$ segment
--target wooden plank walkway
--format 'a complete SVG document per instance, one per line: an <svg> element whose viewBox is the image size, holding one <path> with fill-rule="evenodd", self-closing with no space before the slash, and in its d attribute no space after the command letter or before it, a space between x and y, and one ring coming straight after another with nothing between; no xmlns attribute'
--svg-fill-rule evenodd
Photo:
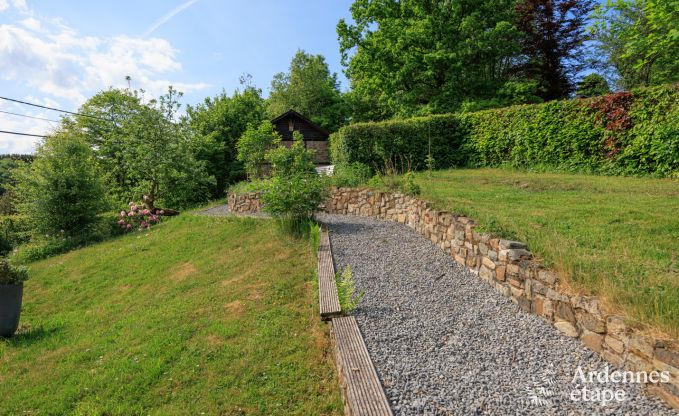
<svg viewBox="0 0 679 416"><path fill-rule="evenodd" d="M355 318L351 316L332 319L332 335L341 387L345 404L345 414L353 416L392 416L393 414L370 357Z"/></svg>
<svg viewBox="0 0 679 416"><path fill-rule="evenodd" d="M335 272L330 245L330 241L327 229L322 229L321 232L318 253L318 275L320 311L321 319L327 320L333 317L341 315L341 311L335 278Z"/></svg>

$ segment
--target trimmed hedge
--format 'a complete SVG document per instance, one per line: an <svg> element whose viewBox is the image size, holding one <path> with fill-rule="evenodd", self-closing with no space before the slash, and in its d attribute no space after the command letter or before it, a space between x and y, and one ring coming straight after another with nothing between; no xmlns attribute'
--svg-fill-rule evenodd
<svg viewBox="0 0 679 416"><path fill-rule="evenodd" d="M413 169L424 169L430 146L436 169L458 166L494 167L505 165L521 168L562 170L625 175L649 175L665 177L679 177L679 83L584 99L557 101L534 105L524 105L464 114L449 114L373 123L359 123L346 126L331 136L331 154L335 164L361 162L375 169L382 168L385 160L402 158L411 162Z"/></svg>

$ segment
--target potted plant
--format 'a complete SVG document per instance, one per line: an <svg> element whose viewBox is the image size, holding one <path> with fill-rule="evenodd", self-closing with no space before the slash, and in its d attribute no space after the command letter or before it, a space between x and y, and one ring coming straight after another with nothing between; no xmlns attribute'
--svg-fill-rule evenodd
<svg viewBox="0 0 679 416"><path fill-rule="evenodd" d="M8 337L12 336L18 327L21 309L23 292L23 282L29 277L26 269L22 267L16 267L10 264L8 260L4 258L0 260L0 337Z"/></svg>

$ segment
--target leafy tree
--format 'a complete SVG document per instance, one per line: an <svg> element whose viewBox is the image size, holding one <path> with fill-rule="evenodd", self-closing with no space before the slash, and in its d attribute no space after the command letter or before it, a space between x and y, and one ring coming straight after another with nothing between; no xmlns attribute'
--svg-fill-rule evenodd
<svg viewBox="0 0 679 416"><path fill-rule="evenodd" d="M514 25L515 17L514 0L450 0L434 2L428 0L388 1L355 0L351 7L353 25L341 19L337 27L343 63L352 88L350 102L353 120L384 119L394 116L405 116L456 111L465 103L470 107L484 107L512 103L511 98L498 93L509 82L518 82L510 72L520 48L520 34Z"/></svg>
<svg viewBox="0 0 679 416"><path fill-rule="evenodd" d="M300 49L292 59L288 73L277 73L272 80L270 93L267 103L268 114L272 118L277 116L288 110L293 109L318 124L331 131L336 130L345 121L345 108L335 72L331 74L323 56L308 54Z"/></svg>
<svg viewBox="0 0 679 416"><path fill-rule="evenodd" d="M97 216L108 208L106 201L104 183L101 172L97 167L94 154L87 140L78 128L67 124L54 134L46 138L37 148L35 161L31 164L20 167L16 172L17 184L15 188L19 199L19 211L29 217L34 234L40 236L44 235L82 239L95 233L98 220Z"/></svg>
<svg viewBox="0 0 679 416"><path fill-rule="evenodd" d="M237 160L244 164L249 180L257 179L262 177L262 169L266 159L266 152L281 140L280 135L275 131L271 122L266 120L260 123L257 127L250 125L237 142Z"/></svg>
<svg viewBox="0 0 679 416"><path fill-rule="evenodd" d="M535 92L545 101L569 97L574 88L573 77L584 68L583 47L588 35L586 29L587 18L593 7L593 0L520 0L516 6L518 28L522 34L522 56L516 71L524 78L537 80L540 88Z"/></svg>
<svg viewBox="0 0 679 416"><path fill-rule="evenodd" d="M273 176L287 177L291 177L297 174L315 174L314 155L314 151L310 149L306 149L303 140L303 135L299 132L295 131L293 134L293 145L289 147L282 146L280 140L276 140L274 147L266 151L265 159L270 163Z"/></svg>
<svg viewBox="0 0 679 416"><path fill-rule="evenodd" d="M213 98L206 98L204 102L194 107L188 106L187 113L190 127L194 130L199 144L196 148L196 158L206 161L208 173L216 178L216 183L212 191L212 197L222 196L227 185L241 179L245 176L242 164L237 161L237 142L249 125L259 125L261 121L265 119L265 105L264 100L261 96L261 90L246 84L243 91L236 90L230 98L224 91Z"/></svg>
<svg viewBox="0 0 679 416"><path fill-rule="evenodd" d="M106 176L108 192L120 206L145 195L150 209L160 200L163 204L180 207L206 200L214 184L214 180L205 169L205 161L198 160L196 155L207 148L217 147L210 138L194 134L186 119L178 119L180 93L170 87L166 95L146 103L142 101L143 91L112 89L99 93L87 101L80 110L81 116L75 116L76 125L83 130L84 137L94 152L97 163Z"/></svg>
<svg viewBox="0 0 679 416"><path fill-rule="evenodd" d="M196 159L193 152L194 134L185 120L177 120L177 112L180 107L178 99L183 95L170 87L167 93L156 100L151 100L148 105L144 105L139 113L134 115L124 127L124 133L127 139L127 145L124 152L126 162L130 169L130 177L134 184L133 191L135 195L143 195L147 208L153 210L158 201L166 205L180 207L205 201L209 198L209 192L214 183L214 178L208 174L204 162Z"/></svg>
<svg viewBox="0 0 679 416"><path fill-rule="evenodd" d="M610 0L595 9L592 31L600 49L608 58L608 62L615 68L619 77L618 84L624 89L675 82L679 80L679 25L679 2L663 0Z"/></svg>
<svg viewBox="0 0 679 416"><path fill-rule="evenodd" d="M583 78L580 82L577 89L576 94L579 97L583 97L583 98L603 95L607 94L611 92L609 85L605 78L600 75L595 73L591 73Z"/></svg>

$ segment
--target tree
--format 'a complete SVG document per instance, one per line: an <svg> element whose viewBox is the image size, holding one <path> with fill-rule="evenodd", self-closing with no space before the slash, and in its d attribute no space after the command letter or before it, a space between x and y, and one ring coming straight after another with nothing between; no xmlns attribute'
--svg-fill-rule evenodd
<svg viewBox="0 0 679 416"><path fill-rule="evenodd" d="M205 168L206 163L195 156L205 149L217 147L211 138L197 135L189 128L187 120L178 118L180 93L170 87L167 94L157 99L153 99L146 103L142 102L143 91L112 89L97 94L84 104L75 118L76 125L81 128L85 139L92 149L102 172L106 175L108 192L118 205L126 205L129 201L138 200L145 194L149 205L154 206L158 201L176 207L181 207L206 200L215 182Z"/></svg>
<svg viewBox="0 0 679 416"><path fill-rule="evenodd" d="M573 78L584 68L583 47L588 37L586 29L587 18L593 8L593 0L521 0L516 4L517 26L522 34L522 58L515 71L524 78L537 80L539 84L538 94L544 101L566 98L574 91Z"/></svg>
<svg viewBox="0 0 679 416"><path fill-rule="evenodd" d="M339 87L336 74L330 72L324 56L308 54L300 49L292 59L288 73L276 73L271 83L271 89L267 104L268 115L273 118L291 109L296 111L318 124L331 131L337 130L345 119L345 109Z"/></svg>
<svg viewBox="0 0 679 416"><path fill-rule="evenodd" d="M521 82L509 72L520 49L520 34L514 26L515 17L514 0L449 0L434 2L429 0L387 1L355 0L351 7L353 25L341 19L337 27L343 64L352 87L351 103L353 120L384 119L394 116L407 116L458 111L465 102L468 107L485 107L512 103L512 98L501 95L500 90L509 82Z"/></svg>
<svg viewBox="0 0 679 416"><path fill-rule="evenodd" d="M237 142L237 159L244 164L249 180L261 178L263 173L262 168L266 159L266 152L275 145L280 142L281 138L274 129L270 121L264 120L257 126L249 126Z"/></svg>
<svg viewBox="0 0 679 416"><path fill-rule="evenodd" d="M576 94L579 97L585 98L590 97L603 95L607 94L611 92L609 85L605 78L600 75L595 73L591 73L583 78L580 82L577 89Z"/></svg>
<svg viewBox="0 0 679 416"><path fill-rule="evenodd" d="M592 31L601 51L607 57L608 63L616 69L619 87L624 89L675 82L679 80L679 24L679 2L663 0L611 0L595 9Z"/></svg>
<svg viewBox="0 0 679 416"><path fill-rule="evenodd" d="M214 178L208 174L204 161L200 161L195 158L193 145L195 136L185 120L177 120L177 112L180 107L178 99L183 95L169 86L168 92L157 100L152 100L146 105L125 124L124 131L127 141L123 156L129 168L135 196L143 196L144 202L148 209L153 210L158 202L173 207L181 207L205 201L209 198L209 192L214 183Z"/></svg>
<svg viewBox="0 0 679 416"><path fill-rule="evenodd" d="M29 217L34 235L85 239L96 232L99 214L109 208L106 202L104 184L101 171L98 169L94 154L83 134L71 124L65 124L55 133L44 140L37 148L35 161L31 164L20 167L16 172L17 184L15 188L19 201L19 211Z"/></svg>
<svg viewBox="0 0 679 416"><path fill-rule="evenodd" d="M261 90L245 84L243 91L236 90L230 98L224 91L213 98L206 98L204 102L194 107L188 106L187 113L189 125L194 131L200 144L196 148L196 158L206 161L208 173L216 178L216 183L212 191L212 197L219 197L223 195L227 185L245 177L242 164L237 161L237 142L249 125L258 126L266 117L264 100L261 96ZM247 79L243 79L242 85L246 83Z"/></svg>

